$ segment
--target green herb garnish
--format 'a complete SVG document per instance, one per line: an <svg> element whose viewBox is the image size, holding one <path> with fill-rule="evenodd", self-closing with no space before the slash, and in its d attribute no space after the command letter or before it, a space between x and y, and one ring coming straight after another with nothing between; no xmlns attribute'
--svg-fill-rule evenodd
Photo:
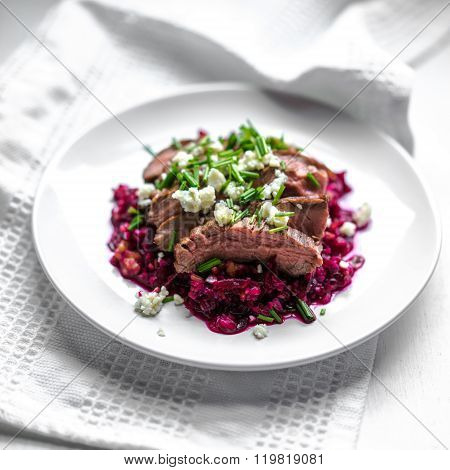
<svg viewBox="0 0 450 470"><path fill-rule="evenodd" d="M239 170L237 166L233 163L232 165L231 163L231 171L233 178L237 180L239 183L244 184L245 184L245 182L241 175Z"/></svg>
<svg viewBox="0 0 450 470"><path fill-rule="evenodd" d="M174 296L168 296L164 298L162 302L164 304L170 302L174 300Z"/></svg>
<svg viewBox="0 0 450 470"><path fill-rule="evenodd" d="M139 225L143 222L143 218L144 218L142 214L139 213L134 216L134 217L131 221L128 227L129 232L130 231L135 229L139 227Z"/></svg>
<svg viewBox="0 0 450 470"><path fill-rule="evenodd" d="M306 176L306 177L311 184L316 188L320 188L321 186L317 179L316 178L313 174L308 172Z"/></svg>
<svg viewBox="0 0 450 470"><path fill-rule="evenodd" d="M296 307L302 318L306 323L311 323L315 321L316 320L316 316L312 309L305 302L298 298L297 297L295 301Z"/></svg>
<svg viewBox="0 0 450 470"><path fill-rule="evenodd" d="M326 312L326 308L321 308L319 313L320 313L321 316L325 315Z"/></svg>
<svg viewBox="0 0 450 470"><path fill-rule="evenodd" d="M285 185L283 184L282 184L276 194L273 200L273 203L271 204L276 205L278 203L285 189Z"/></svg>
<svg viewBox="0 0 450 470"><path fill-rule="evenodd" d="M287 229L288 227L289 226L286 225L282 226L271 229L268 230L269 233L275 233L283 231Z"/></svg>
<svg viewBox="0 0 450 470"><path fill-rule="evenodd" d="M170 237L168 246L167 251L172 252L173 252L175 243L176 241L177 235L177 231L175 230L173 230Z"/></svg>
<svg viewBox="0 0 450 470"><path fill-rule="evenodd" d="M256 172L248 171L244 170L240 170L240 174L245 178L255 179L259 178L260 174Z"/></svg>
<svg viewBox="0 0 450 470"><path fill-rule="evenodd" d="M275 214L275 217L290 217L295 215L295 212L279 212Z"/></svg>
<svg viewBox="0 0 450 470"><path fill-rule="evenodd" d="M192 174L187 171L186 170L183 174L184 178L187 183L189 187L198 187L199 185L198 180L196 180Z"/></svg>
<svg viewBox="0 0 450 470"><path fill-rule="evenodd" d="M197 266L197 271L200 273L204 273L209 271L214 267L219 265L223 263L222 262L221 260L217 258L212 258L198 265Z"/></svg>
<svg viewBox="0 0 450 470"><path fill-rule="evenodd" d="M282 319L281 318L276 311L272 308L273 309L269 310L270 313L278 323L282 323Z"/></svg>
<svg viewBox="0 0 450 470"><path fill-rule="evenodd" d="M265 315L260 314L256 317L259 319L266 322L271 323L275 320L271 317L269 317Z"/></svg>
<svg viewBox="0 0 450 470"><path fill-rule="evenodd" d="M255 139L255 149L257 153L260 158L264 156L268 153L269 153L269 149L266 142L264 138L258 135Z"/></svg>

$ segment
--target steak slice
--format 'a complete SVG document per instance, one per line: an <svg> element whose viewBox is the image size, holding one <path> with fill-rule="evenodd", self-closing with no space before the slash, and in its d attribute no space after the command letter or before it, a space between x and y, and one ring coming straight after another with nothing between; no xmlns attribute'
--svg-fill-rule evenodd
<svg viewBox="0 0 450 470"><path fill-rule="evenodd" d="M320 240L323 236L329 214L328 207L328 200L326 195L315 197L291 197L281 198L279 202L276 206L280 212L296 212L289 219L288 225L302 232L316 240Z"/></svg>
<svg viewBox="0 0 450 470"><path fill-rule="evenodd" d="M171 189L163 189L157 192L155 196L152 199L152 203L147 213L147 223L158 227L166 220L181 213L182 211L182 207L180 203L177 199L172 198L173 193L179 188L175 187Z"/></svg>
<svg viewBox="0 0 450 470"><path fill-rule="evenodd" d="M192 229L200 225L200 223L198 214L183 212L168 218L159 225L155 234L154 241L162 251L168 251L170 243L174 231L176 232L175 237L175 243L184 238L189 236Z"/></svg>
<svg viewBox="0 0 450 470"><path fill-rule="evenodd" d="M194 272L198 264L215 257L237 261L261 261L266 262L273 259L280 270L292 276L297 276L308 273L322 264L322 259L314 241L305 234L293 228L288 228L285 232L271 233L266 226L257 227L247 218L229 227L220 227L213 221L209 221L204 225L194 228L191 232L189 237L183 239L175 248L175 268L177 272Z"/></svg>
<svg viewBox="0 0 450 470"><path fill-rule="evenodd" d="M321 195L325 193L331 171L326 168L326 166L310 157L307 157L299 153L295 154L286 154L285 151L278 151L274 153L279 156L286 164L285 172L288 178L285 184L285 188L283 196L287 197L300 196L312 196ZM262 172L260 178L255 181L254 186L260 186L270 183L275 177L275 168L266 167ZM313 183L307 178L308 173L312 174L319 184L319 187L315 187Z"/></svg>
<svg viewBox="0 0 450 470"><path fill-rule="evenodd" d="M168 171L171 163L170 163L172 159L178 151L173 145L162 150L152 159L144 170L143 177L146 182L151 182L157 179L163 173ZM187 145L193 141L189 139L185 139L180 141L181 145Z"/></svg>

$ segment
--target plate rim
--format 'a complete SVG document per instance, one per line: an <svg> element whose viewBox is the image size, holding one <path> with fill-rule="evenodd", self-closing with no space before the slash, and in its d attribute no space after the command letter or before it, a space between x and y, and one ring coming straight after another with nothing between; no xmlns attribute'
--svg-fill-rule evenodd
<svg viewBox="0 0 450 470"><path fill-rule="evenodd" d="M427 180L419 170L421 166L407 150L395 139L369 123L357 119L345 113L346 117L368 128L396 150L404 162L408 165L420 182L432 209L432 216L435 226L435 241L432 255L433 260L420 287L408 303L387 322L380 326L370 333L358 339L345 344L324 326L318 317L318 322L340 344L324 353L301 359L284 360L276 363L254 365L250 364L236 365L217 364L213 362L192 360L168 353L151 350L120 335L130 322L125 323L122 330L116 332L99 322L79 308L73 302L64 292L48 270L44 261L44 256L40 248L38 240L38 209L46 181L52 170L69 150L73 146L86 135L117 116L120 120L124 115L141 107L149 106L153 103L191 94L214 92L239 91L260 92L274 92L282 94L293 94L288 91L276 90L265 87L236 82L205 82L172 87L158 96L125 108L116 114L107 116L88 128L80 131L67 141L54 155L43 170L35 191L31 217L31 226L32 240L36 255L46 276L59 295L83 318L110 338L102 347L102 349L116 340L138 351L161 359L202 369L236 371L252 371L275 370L312 363L349 351L358 358L351 350L375 337L396 322L416 301L428 284L436 269L442 248L442 225L441 216L433 194ZM336 109L319 101L297 95L304 100L334 111Z"/></svg>

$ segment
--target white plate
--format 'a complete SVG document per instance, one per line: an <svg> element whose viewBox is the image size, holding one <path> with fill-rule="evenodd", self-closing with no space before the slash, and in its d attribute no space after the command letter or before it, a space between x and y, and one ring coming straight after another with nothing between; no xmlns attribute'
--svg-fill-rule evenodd
<svg viewBox="0 0 450 470"><path fill-rule="evenodd" d="M347 169L349 182L355 188L347 203L354 207L368 200L373 208L373 222L370 230L358 235L356 251L366 257L366 265L355 275L353 285L328 305L326 315L311 325L306 326L294 320L269 328L269 338L257 341L249 331L233 336L214 334L198 319L185 317L185 308L167 304L156 318L137 318L119 336L120 340L143 351L173 361L215 369L254 370L279 368L308 362L329 356L365 341L391 324L409 307L427 283L437 262L440 246L440 229L435 207L411 157L390 139L342 114L314 142L307 151L336 170ZM108 262L111 254L105 245L110 233L111 188L120 183L141 184L140 175L149 158L139 144L112 118L83 135L75 144L53 161L43 176L35 201L33 216L33 232L37 253L48 276L67 301L87 319L110 335L116 335L133 317L134 294L138 288L121 278ZM309 140L333 114L331 110L315 103L284 95L269 94L241 85L220 84L190 87L177 94L153 101L125 112L120 117L141 139L156 149L164 147L174 137L194 136L200 127L214 134L225 134L249 117L262 132L285 135L287 140L300 144ZM164 338L155 334L160 327L167 333Z"/></svg>

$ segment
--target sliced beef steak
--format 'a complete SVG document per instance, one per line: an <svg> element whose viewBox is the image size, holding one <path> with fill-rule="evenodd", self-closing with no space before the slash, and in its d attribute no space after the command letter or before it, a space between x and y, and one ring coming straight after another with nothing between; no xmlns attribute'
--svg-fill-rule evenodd
<svg viewBox="0 0 450 470"><path fill-rule="evenodd" d="M147 213L147 223L158 227L166 220L181 213L182 209L180 202L176 199L172 198L172 194L178 189L178 186L171 189L165 189L158 191L152 199L152 203Z"/></svg>
<svg viewBox="0 0 450 470"><path fill-rule="evenodd" d="M152 159L144 170L143 177L146 182L151 182L155 180L163 173L168 171L172 159L178 151L175 147L171 146L166 148L161 151ZM187 145L192 142L192 140L187 139L179 142L183 145Z"/></svg>
<svg viewBox="0 0 450 470"><path fill-rule="evenodd" d="M310 196L321 195L325 193L329 178L329 170L321 163L310 157L307 157L299 153L295 154L286 154L285 151L277 151L276 153L286 164L285 172L288 178L285 184L285 189L283 196L287 197L296 196ZM265 168L262 172L261 177L255 182L254 186L264 185L271 182L275 176L275 168ZM312 174L319 184L317 188L307 177L308 173Z"/></svg>
<svg viewBox="0 0 450 470"><path fill-rule="evenodd" d="M175 248L175 269L179 272L194 272L198 264L214 257L239 261L267 261L274 259L279 269L292 276L297 276L308 273L322 264L322 259L315 243L311 238L296 229L290 228L283 232L271 233L266 226L257 227L247 218L229 227L220 227L213 221L209 221L205 225L194 228L191 232L189 237L182 240Z"/></svg>
<svg viewBox="0 0 450 470"><path fill-rule="evenodd" d="M323 195L316 197L313 196L309 197L288 197L280 199L276 207L281 212L293 212L296 214L289 218L288 225L306 234L316 240L320 240L323 236L329 214L328 209L327 195Z"/></svg>
<svg viewBox="0 0 450 470"><path fill-rule="evenodd" d="M162 222L157 229L154 240L155 242L161 250L168 250L173 233L175 230L175 243L184 238L189 236L191 230L199 225L200 223L198 214L184 212L170 217Z"/></svg>
<svg viewBox="0 0 450 470"><path fill-rule="evenodd" d="M200 215L183 211L179 201L172 198L172 194L179 188L177 187L170 189L165 189L158 191L156 195L152 198L152 204L147 213L147 223L156 226L157 230L155 236L155 242L163 251L168 248L173 231L176 230L176 242L189 235L191 229L200 224Z"/></svg>

